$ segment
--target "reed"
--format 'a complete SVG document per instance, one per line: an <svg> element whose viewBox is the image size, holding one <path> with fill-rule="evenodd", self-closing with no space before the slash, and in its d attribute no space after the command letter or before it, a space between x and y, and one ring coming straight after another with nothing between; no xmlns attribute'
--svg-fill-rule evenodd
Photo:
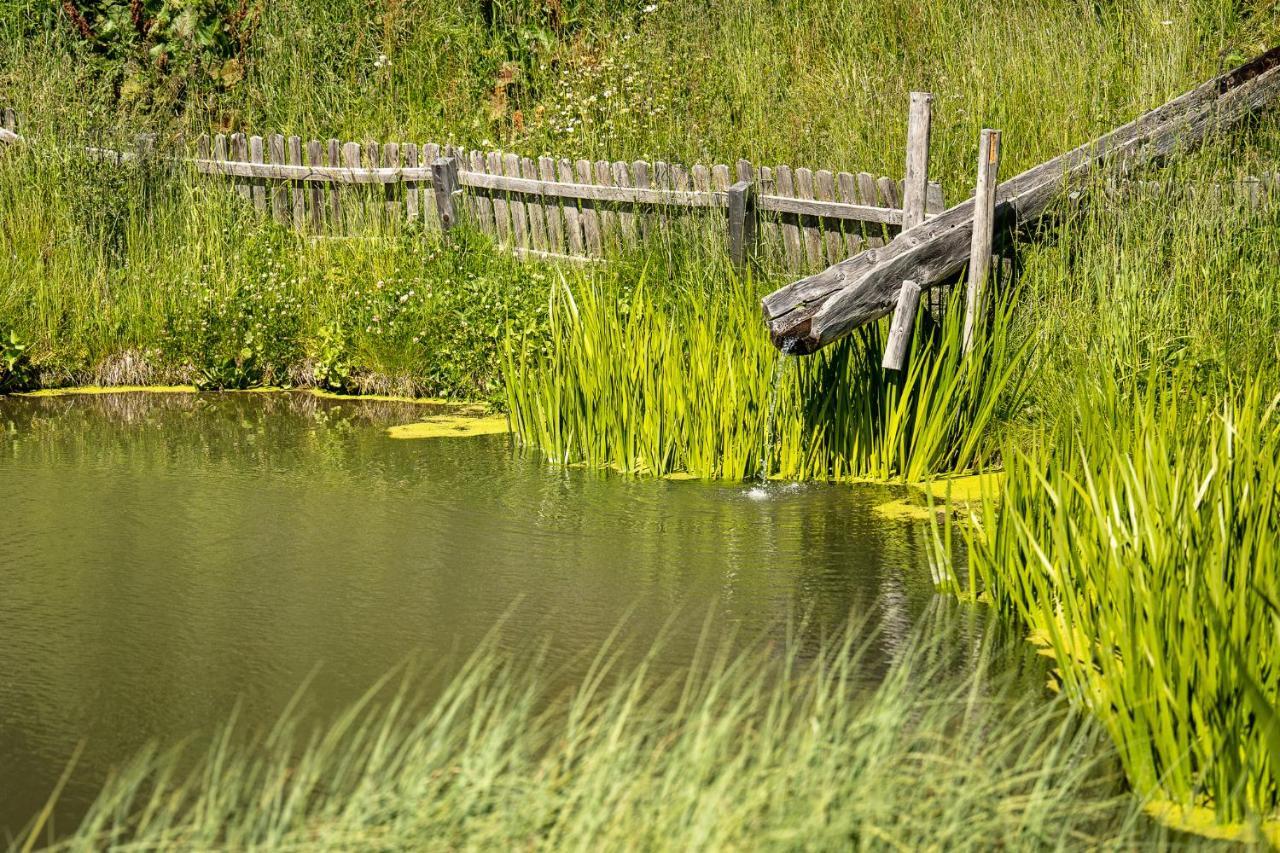
<svg viewBox="0 0 1280 853"><path fill-rule="evenodd" d="M1025 622L1057 663L1056 682L1070 699L1096 715L1109 732L1138 794L1165 799L1185 809L1211 808L1223 824L1278 816L1280 798L1280 675L1273 663L1280 655L1280 588L1276 544L1280 539L1280 398L1257 381L1214 399L1186 395L1187 376L1150 373L1135 388L1105 379L1086 385L1065 428L1040 443L1008 454L1003 495L989 495L975 515L969 558L982 595Z"/></svg>
<svg viewBox="0 0 1280 853"><path fill-rule="evenodd" d="M557 286L550 296L550 341L525 342L514 336L508 344L505 373L508 411L519 439L558 463L608 466L625 472L739 480L755 477L830 480L861 478L918 480L934 473L967 469L992 459L986 432L1005 406L1013 406L1027 379L1025 351L1008 337L1009 302L994 311L990 332L969 359L960 354L960 310L949 310L941 327L931 327L922 313L906 370L900 376L880 369L882 327L875 324L815 357L800 359L780 355L761 333L752 280L731 280L726 284L658 296L643 276L628 294L619 298L617 286L581 278Z"/></svg>
<svg viewBox="0 0 1280 853"><path fill-rule="evenodd" d="M757 638L705 638L690 665L659 678L652 668L654 649L634 656L608 645L564 692L554 689L536 650L504 655L485 643L436 701L419 705L409 680L398 690L379 685L329 726L311 731L288 712L274 729L254 739L230 726L202 755L149 750L109 780L78 831L53 849L369 849L796 848L922 849L1065 848L1104 843L1159 843L1168 836L1143 821L1130 800L1118 796L1113 759L1100 746L1097 726L1010 689L987 668L999 646L956 643L945 619L936 618L910 653L872 687L866 687L863 637L851 626L815 643L795 629Z"/></svg>

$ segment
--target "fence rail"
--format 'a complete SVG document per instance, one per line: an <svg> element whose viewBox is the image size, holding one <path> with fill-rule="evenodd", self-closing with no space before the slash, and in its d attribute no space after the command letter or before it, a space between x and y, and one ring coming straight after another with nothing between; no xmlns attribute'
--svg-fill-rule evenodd
<svg viewBox="0 0 1280 853"><path fill-rule="evenodd" d="M910 194L903 181L870 174L751 164L684 165L659 161L594 161L544 157L534 159L500 151L481 151L434 144L345 142L335 139L302 141L298 136L200 135L192 157L173 158L201 174L226 178L241 197L279 221L317 233L342 233L356 222L376 216L391 221L417 221L427 228L451 227L460 215L501 244L527 256L579 260L599 258L694 216L716 213L727 219L731 255L740 265L761 257L795 271L819 268L890 241L907 218L902 200ZM155 154L142 136L133 150L85 149L96 158L118 162ZM941 185L924 181L922 217L945 209ZM449 223L442 224L439 186L442 166L451 176ZM12 111L7 111L0 141L21 142Z"/></svg>

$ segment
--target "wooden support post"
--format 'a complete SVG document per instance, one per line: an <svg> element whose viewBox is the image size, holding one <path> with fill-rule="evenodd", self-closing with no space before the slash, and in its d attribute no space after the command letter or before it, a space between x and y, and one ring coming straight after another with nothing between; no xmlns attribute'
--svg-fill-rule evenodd
<svg viewBox="0 0 1280 853"><path fill-rule="evenodd" d="M438 157L433 161L432 171L434 194L442 231L447 234L456 224L455 197L459 187L457 158L452 157Z"/></svg>
<svg viewBox="0 0 1280 853"><path fill-rule="evenodd" d="M740 180L727 188L728 206L728 227L730 256L734 267L740 273L744 273L755 250L757 227L756 190L754 182L749 180Z"/></svg>
<svg viewBox="0 0 1280 853"><path fill-rule="evenodd" d="M902 283L882 361L882 367L886 370L901 371L911 342L914 324L921 293L921 289L917 281L907 280Z"/></svg>
<svg viewBox="0 0 1280 853"><path fill-rule="evenodd" d="M963 351L968 354L972 349L982 301L982 292L991 266L995 207L1002 132L986 128L981 133L977 183L975 192L973 225L967 278L966 305L963 332Z"/></svg>
<svg viewBox="0 0 1280 853"><path fill-rule="evenodd" d="M933 94L924 92L912 92L910 98L906 164L903 198L903 220L902 229L906 231L922 223L926 215L929 186L929 152L931 129L931 119Z"/></svg>

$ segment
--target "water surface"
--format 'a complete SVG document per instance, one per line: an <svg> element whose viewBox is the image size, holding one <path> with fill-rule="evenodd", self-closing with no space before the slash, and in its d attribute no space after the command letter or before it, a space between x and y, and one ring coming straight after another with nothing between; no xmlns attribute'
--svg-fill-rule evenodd
<svg viewBox="0 0 1280 853"><path fill-rule="evenodd" d="M442 680L502 617L502 642L513 649L549 642L549 656L571 674L624 618L628 636L642 640L671 626L661 663L674 667L687 660L709 613L716 632L776 629L794 612L809 612L814 632L854 617L874 632L874 663L885 666L904 652L912 624L933 596L927 572L925 529L876 517L872 507L900 495L891 488L785 484L739 485L642 479L548 466L504 436L396 442L384 428L421 418L422 409L405 404L324 400L303 393L200 395L122 395L0 399L0 639L0 837L19 830L40 807L79 741L86 750L57 815L64 830L76 819L109 768L152 740L165 744L214 730L240 702L242 719L268 725L311 672L318 672L305 705L320 716L344 706L409 654L435 667Z"/></svg>

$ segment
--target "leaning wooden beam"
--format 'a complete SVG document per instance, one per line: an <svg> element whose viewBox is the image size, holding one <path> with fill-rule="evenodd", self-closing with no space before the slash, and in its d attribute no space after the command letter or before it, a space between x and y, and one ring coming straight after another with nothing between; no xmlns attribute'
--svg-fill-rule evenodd
<svg viewBox="0 0 1280 853"><path fill-rule="evenodd" d="M886 247L870 250L769 294L761 305L773 342L786 353L810 354L893 309L901 282L911 278L925 289L956 276L968 260L974 217L972 198L902 234ZM1280 48L1276 48L1099 138L1025 172L998 187L994 226L998 235L1039 219L1053 198L1095 168L1105 166L1125 175L1141 164L1166 156L1181 146L1194 146L1216 129L1225 128L1273 100L1280 91Z"/></svg>

